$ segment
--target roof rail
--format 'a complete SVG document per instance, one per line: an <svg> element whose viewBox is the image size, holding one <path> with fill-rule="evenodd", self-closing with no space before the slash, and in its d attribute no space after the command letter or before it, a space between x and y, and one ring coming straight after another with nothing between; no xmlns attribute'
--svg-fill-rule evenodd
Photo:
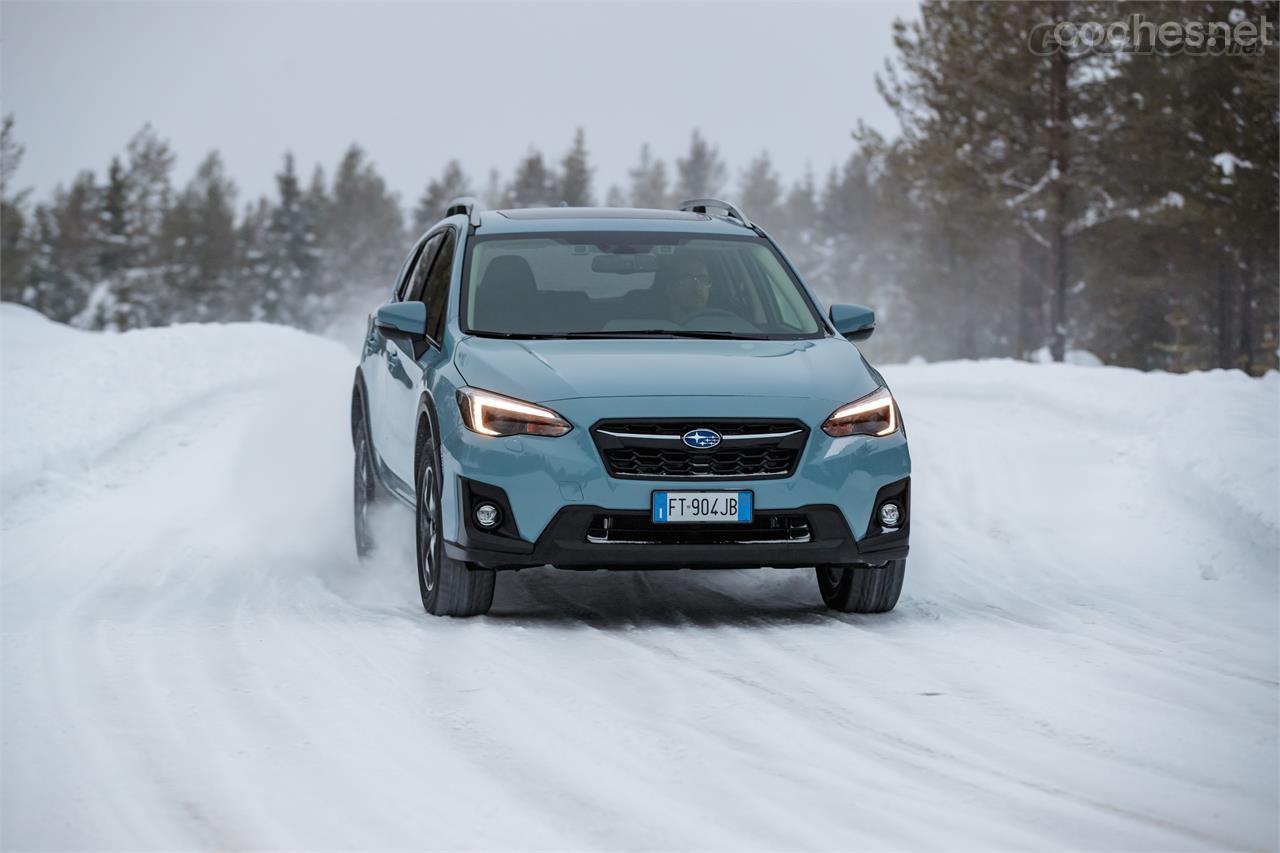
<svg viewBox="0 0 1280 853"><path fill-rule="evenodd" d="M711 198L699 198L686 200L679 203L678 209L682 211L706 214L708 207L723 209L729 217L737 220L747 227L754 230L755 227L736 206L729 202L723 200Z"/></svg>
<svg viewBox="0 0 1280 853"><path fill-rule="evenodd" d="M445 213L446 217L458 214L466 214L469 218L470 225L477 227L481 224L480 216L481 206L475 197L466 196L455 198L447 204Z"/></svg>

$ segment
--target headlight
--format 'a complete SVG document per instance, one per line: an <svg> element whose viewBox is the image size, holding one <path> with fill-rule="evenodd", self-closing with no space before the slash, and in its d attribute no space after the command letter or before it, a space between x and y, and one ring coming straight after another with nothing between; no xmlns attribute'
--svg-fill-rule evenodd
<svg viewBox="0 0 1280 853"><path fill-rule="evenodd" d="M857 435L886 436L895 432L899 427L895 401L887 388L882 387L869 394L836 410L822 425L823 431L833 437Z"/></svg>
<svg viewBox="0 0 1280 853"><path fill-rule="evenodd" d="M479 434L489 436L536 435L544 436L562 436L572 429L572 425L553 411L531 403L472 388L462 388L457 391L457 401L465 427Z"/></svg>

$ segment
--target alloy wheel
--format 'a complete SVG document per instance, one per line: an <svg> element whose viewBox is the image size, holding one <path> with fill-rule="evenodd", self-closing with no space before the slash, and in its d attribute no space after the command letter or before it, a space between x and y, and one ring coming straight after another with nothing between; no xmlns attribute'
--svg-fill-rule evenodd
<svg viewBox="0 0 1280 853"><path fill-rule="evenodd" d="M355 454L355 469L353 479L353 501L355 532L358 551L362 554L371 549L372 539L369 528L368 514L375 487L367 438L362 429L359 433Z"/></svg>
<svg viewBox="0 0 1280 853"><path fill-rule="evenodd" d="M429 592L434 588L437 572L438 536L436 491L434 481L434 469L428 461L424 466L421 478L418 519L418 538L420 553L420 571L424 590Z"/></svg>

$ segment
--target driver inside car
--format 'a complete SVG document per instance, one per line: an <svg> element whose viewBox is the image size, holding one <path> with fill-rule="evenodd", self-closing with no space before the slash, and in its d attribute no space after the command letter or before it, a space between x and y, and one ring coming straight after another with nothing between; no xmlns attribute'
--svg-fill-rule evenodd
<svg viewBox="0 0 1280 853"><path fill-rule="evenodd" d="M713 282L709 269L704 261L694 256L684 256L676 260L671 285L668 289L669 315L676 322L682 324L694 316L706 311Z"/></svg>

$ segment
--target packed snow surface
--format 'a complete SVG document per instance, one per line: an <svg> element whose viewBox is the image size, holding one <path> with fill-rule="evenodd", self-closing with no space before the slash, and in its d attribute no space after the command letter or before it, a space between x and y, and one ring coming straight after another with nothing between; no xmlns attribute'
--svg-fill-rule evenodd
<svg viewBox="0 0 1280 853"><path fill-rule="evenodd" d="M184 326L111 335L75 332L8 305L1 312L3 406L3 737L0 847L27 848L1030 848L1273 848L1277 847L1277 429L1280 377L1218 372L1173 376L1102 367L985 362L886 368L911 436L914 466L912 554L900 607L884 616L833 615L822 607L811 571L572 573L545 568L500 576L492 616L470 620L432 619L419 608L407 512L390 511L378 520L386 547L365 565L352 555L348 393L355 358L341 344L270 325Z"/></svg>

